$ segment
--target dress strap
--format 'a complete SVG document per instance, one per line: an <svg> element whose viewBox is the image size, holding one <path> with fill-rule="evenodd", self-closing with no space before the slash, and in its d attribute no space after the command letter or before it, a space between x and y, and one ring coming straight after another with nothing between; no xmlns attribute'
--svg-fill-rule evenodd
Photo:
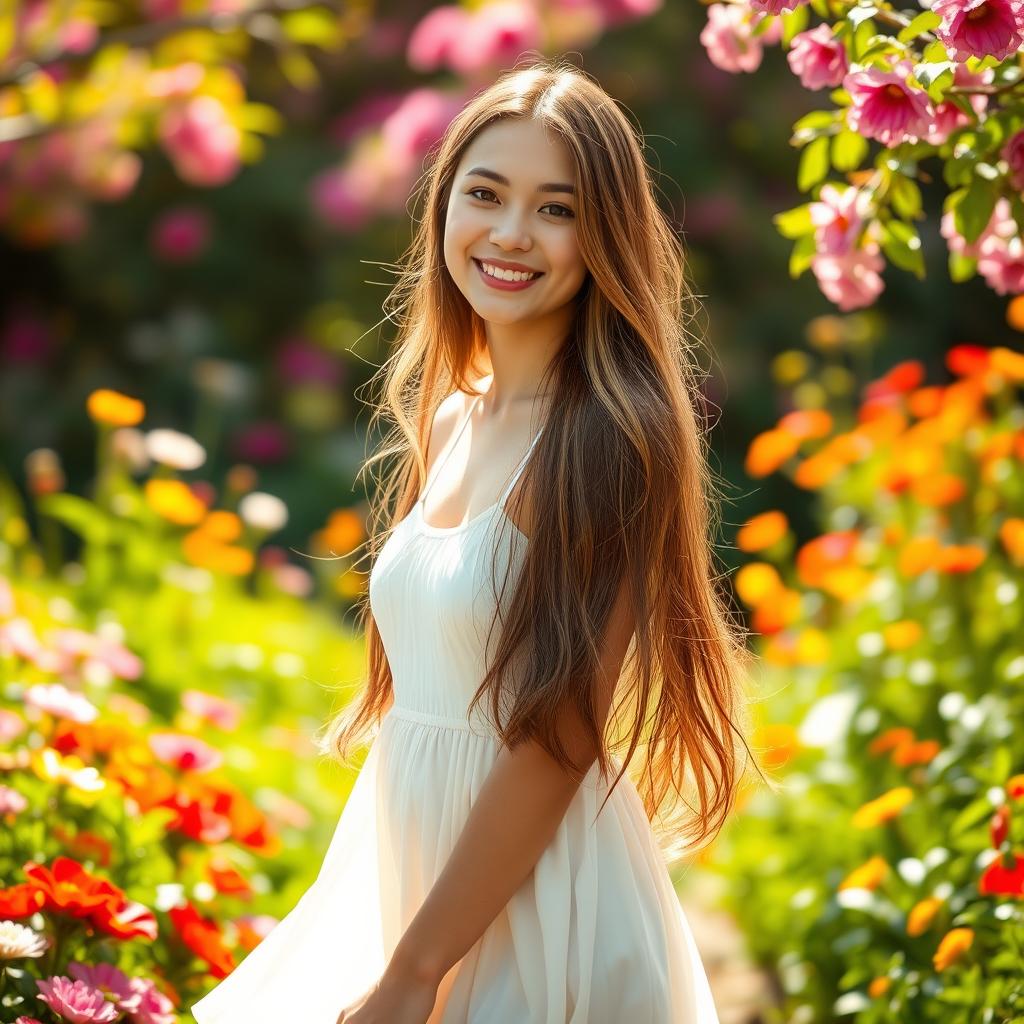
<svg viewBox="0 0 1024 1024"><path fill-rule="evenodd" d="M496 503L498 507L503 507L527 463L532 452L544 429L544 423L538 430L512 475L501 496Z"/></svg>
<svg viewBox="0 0 1024 1024"><path fill-rule="evenodd" d="M430 487L437 476L440 469L456 445L464 430L470 421L477 405L483 395L479 393L471 405L469 410L462 423L434 465L432 473L429 477L419 498L417 504L422 504Z"/></svg>

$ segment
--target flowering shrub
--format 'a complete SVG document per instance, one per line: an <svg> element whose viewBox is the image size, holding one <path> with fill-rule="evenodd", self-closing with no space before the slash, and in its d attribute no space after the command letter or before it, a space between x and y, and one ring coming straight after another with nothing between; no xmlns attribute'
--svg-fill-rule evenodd
<svg viewBox="0 0 1024 1024"><path fill-rule="evenodd" d="M791 277L812 270L823 293L843 311L872 304L884 288L881 275L886 259L921 278L925 274L921 240L915 223L924 217L920 184L940 175L948 190L941 215L950 275L957 282L978 274L997 294L1024 293L1024 124L1019 103L1020 49L1024 39L1024 8L1015 0L937 0L922 11L907 11L884 0L831 4L824 0L742 0L711 4L701 39L713 64L731 73L757 71L766 44L782 43L790 69L808 91L828 90L833 106L804 115L793 126L792 144L802 149L796 180L801 191L818 190L816 199L775 216L778 231L795 242L790 261ZM812 13L822 20L809 29Z"/></svg>
<svg viewBox="0 0 1024 1024"><path fill-rule="evenodd" d="M311 735L332 709L322 686L343 666L354 676L361 661L356 639L337 629L328 604L297 600L313 592L310 573L258 548L284 522L288 511L275 497L252 489L254 475L238 466L223 498L234 507L213 508L213 485L182 478L202 465L206 455L191 437L166 429L137 432L146 409L131 397L101 389L87 403L99 433L99 466L92 498L66 494L56 453L35 453L28 466L28 488L38 518L38 544L10 484L0 491L0 1021L174 1023L181 1012L252 950L310 883L343 801L332 766L316 760ZM313 543L313 550L345 555L362 540L354 514L340 509ZM70 527L82 540L78 560L64 561L61 528ZM342 562L339 587L323 594L335 600L355 592L355 576Z"/></svg>
<svg viewBox="0 0 1024 1024"><path fill-rule="evenodd" d="M756 479L780 472L816 498L816 517L825 532L799 543L782 511L767 510L742 525L736 543L751 559L736 573L736 590L749 611L764 669L764 722L755 740L769 769L778 769L781 793L761 792L750 798L713 858L729 879L729 896L757 953L779 970L792 1020L880 1022L1015 1020L1024 1012L1021 898L1024 894L1024 739L1014 725L1020 721L1024 652L1021 591L1024 550L1024 356L1006 349L959 346L947 354L950 383L929 384L919 362L902 362L865 386L857 409L795 409L751 442L746 469Z"/></svg>

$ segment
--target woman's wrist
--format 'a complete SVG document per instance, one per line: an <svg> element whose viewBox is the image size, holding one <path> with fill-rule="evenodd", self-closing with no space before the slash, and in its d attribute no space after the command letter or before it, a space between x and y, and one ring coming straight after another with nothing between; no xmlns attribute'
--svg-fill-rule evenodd
<svg viewBox="0 0 1024 1024"><path fill-rule="evenodd" d="M437 955L425 949L417 949L407 934L398 944L385 972L385 977L401 984L414 984L438 987L445 974L447 969Z"/></svg>

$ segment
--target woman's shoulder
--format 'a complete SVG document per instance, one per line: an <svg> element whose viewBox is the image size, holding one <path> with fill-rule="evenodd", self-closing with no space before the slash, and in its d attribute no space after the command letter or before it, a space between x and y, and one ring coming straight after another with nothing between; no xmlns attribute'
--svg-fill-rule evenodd
<svg viewBox="0 0 1024 1024"><path fill-rule="evenodd" d="M438 451L444 447L469 411L477 396L476 394L456 389L442 400L435 412L431 426L426 456L429 461ZM471 386L482 391L479 383L474 382Z"/></svg>

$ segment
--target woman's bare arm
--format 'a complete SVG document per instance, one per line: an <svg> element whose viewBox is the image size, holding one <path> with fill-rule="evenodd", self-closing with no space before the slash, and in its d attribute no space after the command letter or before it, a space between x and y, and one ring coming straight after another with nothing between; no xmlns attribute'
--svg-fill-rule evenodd
<svg viewBox="0 0 1024 1024"><path fill-rule="evenodd" d="M400 941L386 973L395 979L412 978L437 984L468 951L529 875L556 832L579 785L540 745L528 740L512 750L502 748L480 791L446 865ZM624 585L615 603L605 636L597 694L598 725L606 722L617 680L634 627ZM571 757L586 770L596 759L596 751L583 734L576 716L563 715L560 736Z"/></svg>

